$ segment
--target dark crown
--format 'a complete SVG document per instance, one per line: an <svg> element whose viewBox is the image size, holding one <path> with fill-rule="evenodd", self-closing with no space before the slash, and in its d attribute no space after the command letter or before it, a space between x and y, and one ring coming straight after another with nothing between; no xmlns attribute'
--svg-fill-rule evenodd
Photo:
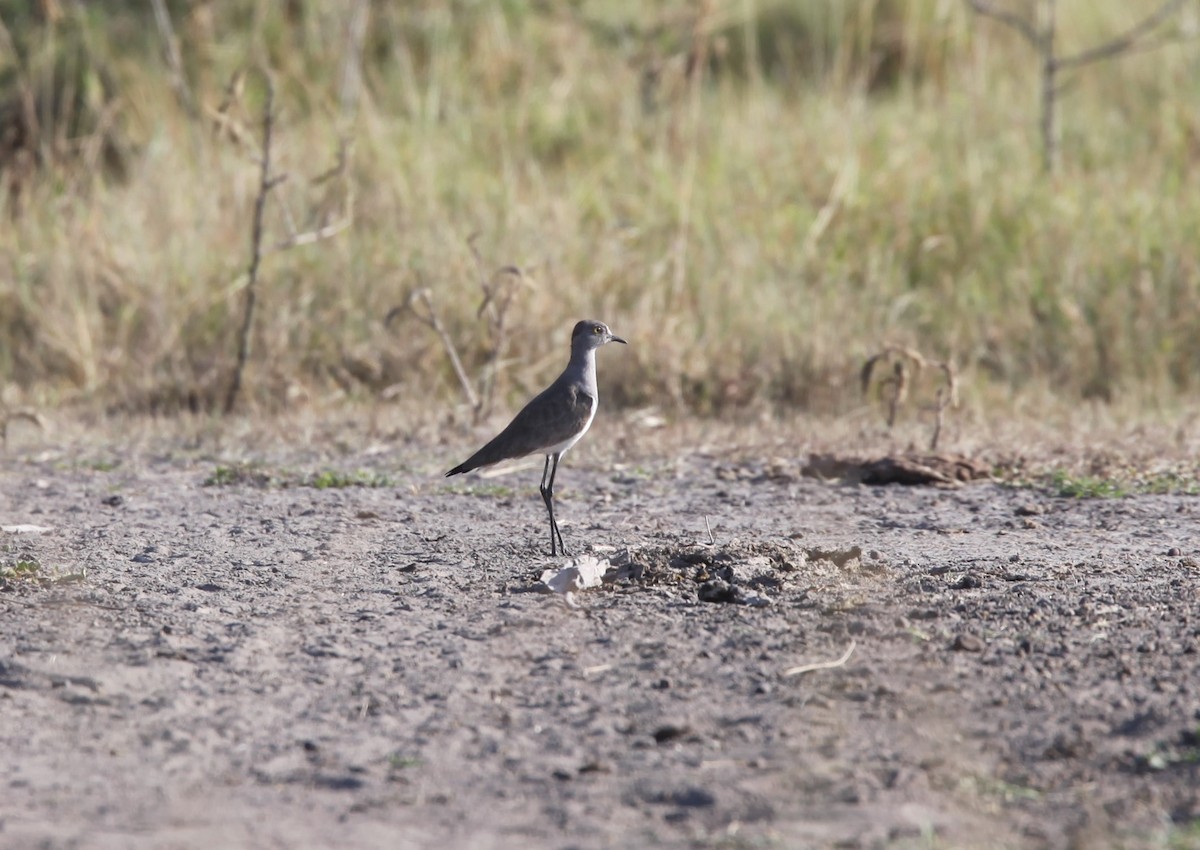
<svg viewBox="0 0 1200 850"><path fill-rule="evenodd" d="M591 320L582 320L577 323L574 328L572 334L572 340L583 334L590 334L594 332L594 328L601 323Z"/></svg>

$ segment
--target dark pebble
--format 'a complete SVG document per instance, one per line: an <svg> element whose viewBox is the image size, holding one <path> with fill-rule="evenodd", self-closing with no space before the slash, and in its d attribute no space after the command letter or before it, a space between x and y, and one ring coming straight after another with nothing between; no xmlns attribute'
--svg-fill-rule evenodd
<svg viewBox="0 0 1200 850"><path fill-rule="evenodd" d="M656 743L661 744L669 742L685 735L690 731L689 727L669 724L660 727L654 731L653 736Z"/></svg>
<svg viewBox="0 0 1200 850"><path fill-rule="evenodd" d="M959 634L955 638L951 648L956 651L973 652L980 652L984 649L982 639L970 634Z"/></svg>

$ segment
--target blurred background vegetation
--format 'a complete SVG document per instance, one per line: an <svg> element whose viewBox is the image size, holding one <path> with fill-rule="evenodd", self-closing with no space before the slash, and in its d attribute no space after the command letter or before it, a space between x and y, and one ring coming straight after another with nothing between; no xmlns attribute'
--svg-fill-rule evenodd
<svg viewBox="0 0 1200 850"><path fill-rule="evenodd" d="M455 408L465 399L445 343L451 340L471 381L494 382L501 413L558 372L576 318L600 317L631 342L600 368L605 403L711 414L790 409L833 414L862 403L858 369L887 343L955 364L966 403L991 411L1095 400L1166 410L1200 389L1200 43L1185 38L1069 74L1061 102L1061 168L1043 173L1037 133L1037 57L1015 32L974 15L962 0L740 0L628 2L301 0L0 0L0 389L7 406L84 402L127 411L217 410L231 376L247 278L266 75L275 83L274 169L287 178L270 194L245 399L260 410L336 396ZM1159 5L1148 0L1060 0L1057 33L1064 52L1084 48L1126 28ZM1172 25L1188 35L1199 9L1192 3ZM1030 15L1034 0L1011 0L1011 8Z"/></svg>

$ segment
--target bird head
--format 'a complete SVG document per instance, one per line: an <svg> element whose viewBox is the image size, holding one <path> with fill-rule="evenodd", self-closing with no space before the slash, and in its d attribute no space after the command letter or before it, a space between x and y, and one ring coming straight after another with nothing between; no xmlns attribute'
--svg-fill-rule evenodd
<svg viewBox="0 0 1200 850"><path fill-rule="evenodd" d="M610 342L615 342L623 344L627 344L626 340L613 334L603 322L592 320L582 320L575 325L572 335L572 347L582 346L587 349L594 349Z"/></svg>

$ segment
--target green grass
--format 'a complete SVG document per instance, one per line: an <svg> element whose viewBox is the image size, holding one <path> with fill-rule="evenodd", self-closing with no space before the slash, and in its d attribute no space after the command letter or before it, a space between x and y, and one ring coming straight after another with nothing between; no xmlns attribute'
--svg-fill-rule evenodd
<svg viewBox="0 0 1200 850"><path fill-rule="evenodd" d="M973 792L980 796L993 798L1008 803L1023 800L1038 800L1043 796L1042 792L1034 788L1008 782L997 777L977 775L965 778L960 783L964 791Z"/></svg>
<svg viewBox="0 0 1200 850"><path fill-rule="evenodd" d="M1125 483L1115 479L1098 476L1071 476L1060 470L1053 473L1049 476L1048 487L1058 497L1078 499L1117 498L1128 495L1131 491Z"/></svg>
<svg viewBox="0 0 1200 850"><path fill-rule="evenodd" d="M334 489L352 487L389 487L394 486L394 482L386 475L376 472L365 470L346 472L334 470L325 470L307 477L304 481L304 485L318 489Z"/></svg>
<svg viewBox="0 0 1200 850"><path fill-rule="evenodd" d="M1119 475L1094 475L1073 473L1057 468L1041 477L1041 485L1056 496L1075 499L1116 498L1132 495L1169 494L1200 495L1200 483L1195 472L1187 473L1172 471L1129 472ZM1010 481L1013 486L1034 486L1033 482L1026 479Z"/></svg>
<svg viewBox="0 0 1200 850"><path fill-rule="evenodd" d="M35 160L2 158L7 223L0 236L0 381L20 404L90 400L107 408L160 413L213 409L227 387L244 293L263 83L253 71L225 114L243 142L212 130L232 72L265 58L277 79L276 167L289 175L267 202L267 245L336 217L349 201L354 225L333 238L264 257L245 391L252 404L274 408L331 392L410 399L436 412L463 400L441 339L407 312L382 322L417 286L426 286L471 378L481 378L496 348L500 400L520 399L560 368L575 319L601 317L632 346L602 353L601 392L608 404L722 413L769 407L838 414L861 406L856 370L885 340L958 365L964 399L983 416L1051 398L1067 407L1089 398L1165 410L1195 394L1200 378L1200 173L1195 167L1195 45L1170 46L1079 70L1062 97L1063 168L1050 180L1040 173L1033 56L1014 33L940 0L731 4L705 4L583 1L563 8L523 2L374 4L363 55L364 97L343 103L347 4L258 4L237 0L176 16L186 101L174 91L148 6L107 2L67 5L52 25L15 0L0 0L0 16L14 33L19 57L0 68L0 96L11 100L21 79L30 91L80 94L37 104L46 118ZM1062 0L1059 34L1066 52L1091 45L1134 22L1137 3ZM524 270L500 334L492 305L482 310L481 279L507 264ZM346 180L312 181L333 159L341 135L353 142Z"/></svg>
<svg viewBox="0 0 1200 850"><path fill-rule="evenodd" d="M388 761L389 767L394 770L404 770L423 766L424 762L419 757L402 755L397 753L389 756Z"/></svg>
<svg viewBox="0 0 1200 850"><path fill-rule="evenodd" d="M263 488L279 485L282 480L278 474L267 470L255 464L244 463L232 465L217 465L202 483L205 487L248 486Z"/></svg>
<svg viewBox="0 0 1200 850"><path fill-rule="evenodd" d="M35 558L22 555L0 557L0 590L8 590L20 585L45 586L81 582L87 579L86 569L78 572L62 573L55 569L47 569Z"/></svg>
<svg viewBox="0 0 1200 850"><path fill-rule="evenodd" d="M1200 817L1184 823L1172 824L1167 831L1165 847L1169 850L1197 850L1200 846Z"/></svg>
<svg viewBox="0 0 1200 850"><path fill-rule="evenodd" d="M38 581L43 577L40 563L34 559L26 558L19 558L14 560L0 562L0 588L24 581Z"/></svg>
<svg viewBox="0 0 1200 850"><path fill-rule="evenodd" d="M310 487L316 489L338 489L352 487L362 487L377 488L394 486L394 480L386 474L369 470L356 470L350 471L330 469L305 474L282 470L274 470L255 463L241 463L230 465L217 465L203 481L203 486L212 487L246 486L260 488Z"/></svg>
<svg viewBox="0 0 1200 850"><path fill-rule="evenodd" d="M1200 482L1194 474L1187 474L1173 471L1148 473L1135 477L1133 487L1137 492L1151 494L1167 494L1200 495Z"/></svg>

